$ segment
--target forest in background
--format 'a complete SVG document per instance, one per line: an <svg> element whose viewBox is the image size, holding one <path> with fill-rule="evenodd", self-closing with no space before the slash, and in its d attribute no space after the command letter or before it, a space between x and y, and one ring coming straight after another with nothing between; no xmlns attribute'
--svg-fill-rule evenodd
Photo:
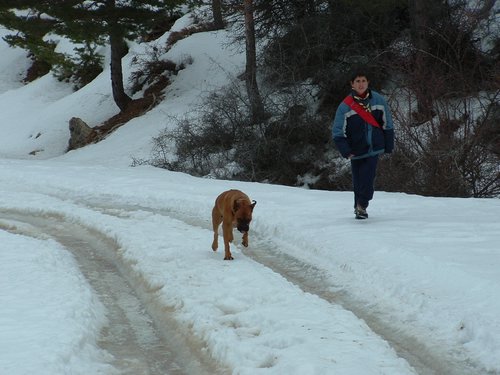
<svg viewBox="0 0 500 375"><path fill-rule="evenodd" d="M133 107L132 93L143 91L145 99L161 100L161 92L169 83L168 75L183 68L160 57L178 40L194 33L226 29L247 53L245 71L229 83L225 91L211 94L193 117L179 120L175 131L166 131L155 138L151 159L135 161L201 176L294 185L306 185L311 188L337 190L350 189L350 170L335 150L331 140L331 119L339 103L349 91L348 81L352 70L363 69L371 77L371 87L387 96L396 126L396 148L392 155L381 159L376 189L435 196L468 197L500 197L500 44L498 7L495 1L375 0L288 0L136 1L132 0L68 1L6 0L0 6L0 23L13 32L5 40L27 50L33 63L25 79L29 81L51 72L60 79L73 83L76 91L102 72L103 57L97 52L100 46L109 45L111 53L111 83L114 100L123 115ZM190 9L196 17L195 24L182 32L172 33L166 45L137 61L137 69L129 81L124 81L120 60L128 52L127 41L148 42L166 33L175 20ZM50 38L52 34L66 37L76 45L73 56L59 54ZM164 152L174 143L175 155Z"/></svg>

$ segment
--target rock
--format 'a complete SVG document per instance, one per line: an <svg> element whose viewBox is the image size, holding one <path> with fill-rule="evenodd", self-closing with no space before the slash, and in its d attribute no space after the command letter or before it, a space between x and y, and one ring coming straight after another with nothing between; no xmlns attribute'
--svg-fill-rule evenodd
<svg viewBox="0 0 500 375"><path fill-rule="evenodd" d="M83 120L79 118L74 117L69 120L69 124L70 136L68 147L68 151L76 149L85 146L91 142L94 137L95 132L93 128L89 127Z"/></svg>

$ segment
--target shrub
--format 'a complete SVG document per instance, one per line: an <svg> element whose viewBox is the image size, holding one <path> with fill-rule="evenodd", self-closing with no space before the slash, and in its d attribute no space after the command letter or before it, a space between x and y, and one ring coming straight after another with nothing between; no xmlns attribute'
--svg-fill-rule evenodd
<svg viewBox="0 0 500 375"><path fill-rule="evenodd" d="M151 88L152 91L158 92L164 89L169 84L171 75L177 75L179 71L185 68L187 64L192 64L192 57L186 57L182 63L178 64L170 60L163 59L163 55L166 53L167 49L156 45L152 46L148 47L145 53L134 56L132 60L132 65L137 68L131 74L130 81L132 85L131 92L135 93L140 91L147 87Z"/></svg>
<svg viewBox="0 0 500 375"><path fill-rule="evenodd" d="M261 123L255 124L251 122L249 111L245 96L239 85L235 84L221 91L210 94L192 117L178 120L173 130L165 130L153 140L154 145L150 164L173 170L186 172L197 176L254 181L325 188L329 187L334 179L335 163L331 161L330 128L330 119L314 114L307 92L302 91L274 93L272 102L269 95L266 100L266 107L271 109L273 116Z"/></svg>
<svg viewBox="0 0 500 375"><path fill-rule="evenodd" d="M430 120L417 126L413 124L407 110L394 109L394 115L397 125L396 151L391 158L383 158L377 183L380 189L391 191L400 191L429 196L464 197L494 197L500 195L500 108L497 94L479 95L460 100L443 99L434 106L436 113Z"/></svg>

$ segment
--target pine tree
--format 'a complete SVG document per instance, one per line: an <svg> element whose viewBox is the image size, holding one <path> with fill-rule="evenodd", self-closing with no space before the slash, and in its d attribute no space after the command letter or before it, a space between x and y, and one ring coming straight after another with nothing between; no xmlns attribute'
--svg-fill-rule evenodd
<svg viewBox="0 0 500 375"><path fill-rule="evenodd" d="M183 0L147 0L143 1L131 0L96 0L92 1L60 0L52 2L50 13L60 20L65 21L61 25L59 32L77 42L90 40L101 44L104 38L110 43L111 60L110 64L113 99L121 111L125 110L131 101L130 97L125 93L121 61L128 51L126 40L135 40L148 31L160 20L169 16Z"/></svg>
<svg viewBox="0 0 500 375"><path fill-rule="evenodd" d="M4 40L11 46L19 47L28 51L28 55L33 61L32 67L28 73L27 80L33 79L50 71L51 67L63 58L54 52L55 44L49 40L43 40L44 36L53 31L56 22L45 14L48 1L26 0L3 0L0 5L0 24L14 33L4 37Z"/></svg>
<svg viewBox="0 0 500 375"><path fill-rule="evenodd" d="M125 110L131 101L124 88L121 59L129 51L125 40L135 40L141 37L157 23L166 18L170 17L184 0L95 0L91 1L79 0L5 0L0 7L0 23L15 31L21 32L21 40L17 34L6 38L11 44L27 48L36 56L44 57L46 50L54 47L41 39L50 31L67 37L75 42L90 46L97 44L109 43L111 52L111 79L113 98L121 111ZM30 14L37 14L38 18L27 18L14 12L11 8L29 10ZM54 61L47 59L47 63L51 66ZM36 19L41 19L37 24Z"/></svg>

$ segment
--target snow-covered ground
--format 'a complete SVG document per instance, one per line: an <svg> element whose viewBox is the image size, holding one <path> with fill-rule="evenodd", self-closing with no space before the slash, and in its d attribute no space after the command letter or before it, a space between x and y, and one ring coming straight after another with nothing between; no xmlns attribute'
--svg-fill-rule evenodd
<svg viewBox="0 0 500 375"><path fill-rule="evenodd" d="M113 374L111 355L99 344L101 332L108 323L106 308L79 268L76 259L51 237L37 234L24 223L11 217L15 214L78 224L117 243L115 259L132 283L137 281L140 296L175 321L181 334L190 336L206 354L234 374L287 374L397 375L423 373L450 374L500 374L500 353L500 199L446 199L377 192L366 221L353 220L351 192L318 191L265 184L202 179L149 167L129 167L132 157L148 157L152 137L169 124L172 115L182 115L209 90L224 84L228 76L243 71L243 56L227 47L227 36L222 32L197 34L178 43L166 56L175 61L191 56L194 62L181 72L167 91L166 100L146 115L131 121L100 143L64 154L69 135L68 120L76 115L93 126L119 112L111 97L108 70L77 93L48 75L26 86L19 85L19 75L27 65L25 53L0 43L0 286L0 373L8 375L35 374ZM257 201L248 249L241 248L239 233L232 248L235 261L223 261L223 250L211 251L210 215L217 194L231 188L241 189ZM190 22L185 16L175 26L178 30ZM123 60L127 72L132 55ZM424 369L409 364L423 362Z"/></svg>

